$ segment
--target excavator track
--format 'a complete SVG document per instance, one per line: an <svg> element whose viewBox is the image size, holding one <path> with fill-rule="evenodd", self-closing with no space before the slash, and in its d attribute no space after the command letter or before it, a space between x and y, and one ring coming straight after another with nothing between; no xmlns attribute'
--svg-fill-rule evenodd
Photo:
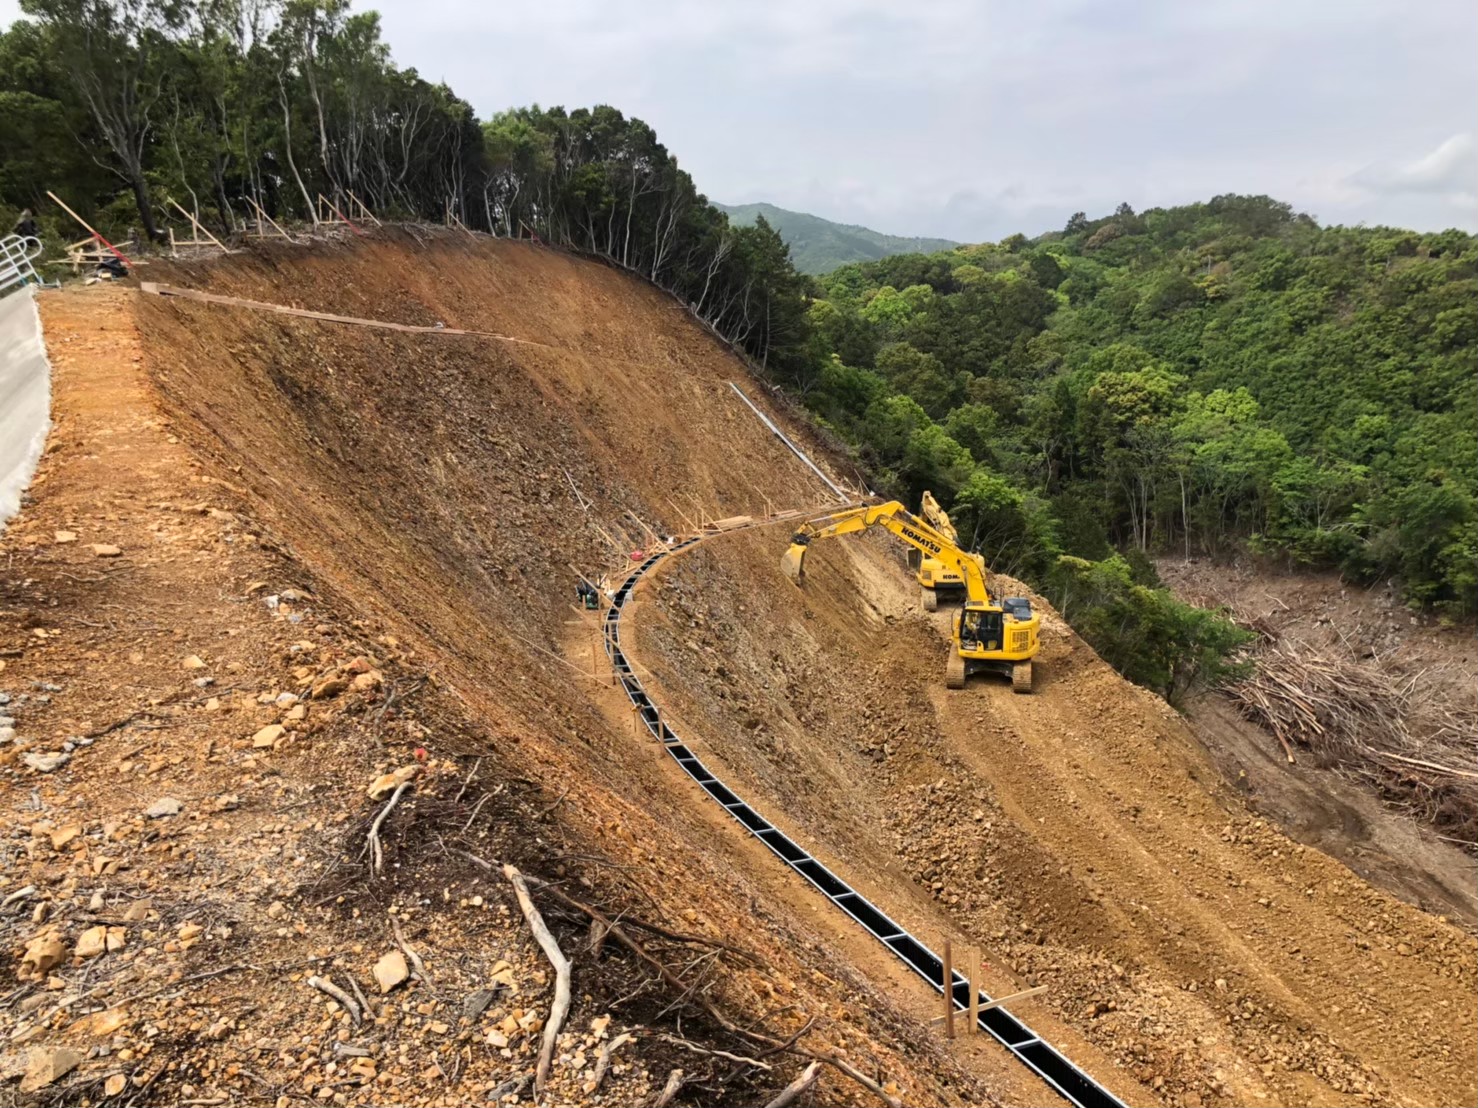
<svg viewBox="0 0 1478 1108"><path fill-rule="evenodd" d="M966 686L967 670L965 659L951 647L946 666L945 684L948 689L962 689Z"/></svg>
<svg viewBox="0 0 1478 1108"><path fill-rule="evenodd" d="M1032 661L1014 663L1011 673L1012 688L1014 693L1021 694L1027 694L1031 693L1033 685Z"/></svg>
<svg viewBox="0 0 1478 1108"><path fill-rule="evenodd" d="M939 601L936 589L921 587L921 605L923 610L927 612L933 612L937 610L939 606Z"/></svg>

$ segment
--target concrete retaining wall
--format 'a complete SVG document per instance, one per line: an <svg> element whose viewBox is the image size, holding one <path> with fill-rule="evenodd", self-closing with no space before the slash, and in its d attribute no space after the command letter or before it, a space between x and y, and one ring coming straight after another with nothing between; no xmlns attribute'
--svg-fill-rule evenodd
<svg viewBox="0 0 1478 1108"><path fill-rule="evenodd" d="M50 368L42 338L40 319L31 289L23 289L0 298L0 530L19 509L21 495L28 486L41 455L50 426Z"/></svg>

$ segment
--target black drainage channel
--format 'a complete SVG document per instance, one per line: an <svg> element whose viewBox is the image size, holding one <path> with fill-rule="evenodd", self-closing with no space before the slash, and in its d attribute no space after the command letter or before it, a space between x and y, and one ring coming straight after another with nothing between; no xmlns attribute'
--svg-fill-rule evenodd
<svg viewBox="0 0 1478 1108"><path fill-rule="evenodd" d="M667 724L630 667L620 645L619 620L637 580L667 555L680 551L712 535L701 535L676 544L670 550L652 554L620 585L604 618L604 642L615 673L649 732L664 745L675 760L708 794L774 854L873 935L936 990L942 992L942 960L720 782ZM1080 1108L1126 1108L1121 1100L1086 1074L1027 1026L1000 1007L981 1013L978 1024L1067 1100ZM968 1009L969 982L957 972L952 978L952 993L956 1009ZM982 1004L992 999L981 993Z"/></svg>

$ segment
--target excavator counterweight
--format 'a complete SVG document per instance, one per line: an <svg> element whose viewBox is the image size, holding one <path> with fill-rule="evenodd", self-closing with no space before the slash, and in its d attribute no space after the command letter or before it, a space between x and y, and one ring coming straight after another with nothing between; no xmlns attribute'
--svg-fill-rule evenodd
<svg viewBox="0 0 1478 1108"><path fill-rule="evenodd" d="M897 501L846 510L806 522L795 534L782 559L782 571L799 586L804 580L806 555L813 541L881 527L908 544L924 558L933 560L962 580L966 598L964 608L953 616L951 651L946 670L946 685L951 688L963 688L971 672L991 669L1011 677L1013 690L1022 694L1031 690L1031 661L1037 652L1040 617L1032 612L1029 601L1021 597L998 601L990 591L983 557L960 549L956 539L910 513Z"/></svg>

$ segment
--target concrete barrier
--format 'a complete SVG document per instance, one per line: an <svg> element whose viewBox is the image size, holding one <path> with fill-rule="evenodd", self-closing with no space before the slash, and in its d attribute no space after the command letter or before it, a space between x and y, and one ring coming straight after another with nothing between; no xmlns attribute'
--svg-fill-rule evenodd
<svg viewBox="0 0 1478 1108"><path fill-rule="evenodd" d="M40 319L31 289L23 289L0 298L0 530L16 514L42 453L50 425L50 368L42 338Z"/></svg>

